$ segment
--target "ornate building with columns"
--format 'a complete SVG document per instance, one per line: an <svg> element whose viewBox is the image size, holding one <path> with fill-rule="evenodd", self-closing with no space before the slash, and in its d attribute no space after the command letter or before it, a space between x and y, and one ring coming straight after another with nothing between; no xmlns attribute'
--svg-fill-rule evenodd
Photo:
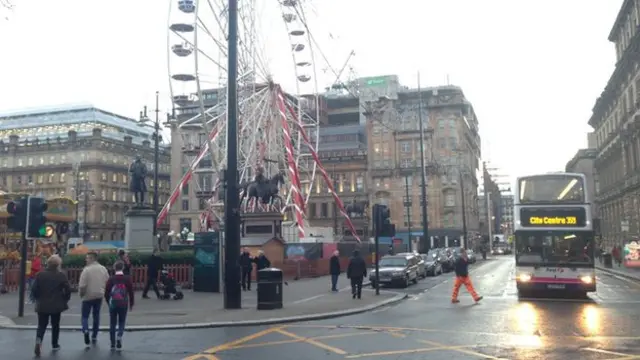
<svg viewBox="0 0 640 360"><path fill-rule="evenodd" d="M598 183L596 198L601 220L601 229L605 248L640 236L640 0L625 0L616 19L608 39L615 44L617 62L615 70L601 95L596 101L589 123L594 129L596 146L596 157L594 163Z"/></svg>
<svg viewBox="0 0 640 360"><path fill-rule="evenodd" d="M42 196L46 198L68 197L79 201L76 210L76 218L82 228L87 227L88 240L102 241L113 240L124 240L124 216L133 203L132 195L129 190L128 168L136 154L140 154L147 165L150 177L147 181L149 192L145 201L151 204L152 198L154 162L153 128L149 126L140 127L136 120L118 115L87 105L76 105L51 108L39 108L0 114L0 190L10 193L22 193ZM164 145L160 148L159 167L159 202L161 207L168 198L171 189L169 181L169 152ZM161 231L168 232L168 226L160 226ZM0 232L4 231L0 223Z"/></svg>

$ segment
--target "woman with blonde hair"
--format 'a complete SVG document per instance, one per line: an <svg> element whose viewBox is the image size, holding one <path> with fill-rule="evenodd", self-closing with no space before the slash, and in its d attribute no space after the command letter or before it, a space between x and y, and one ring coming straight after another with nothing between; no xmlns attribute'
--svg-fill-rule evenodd
<svg viewBox="0 0 640 360"><path fill-rule="evenodd" d="M47 259L45 269L37 274L32 289L32 295L36 303L35 309L38 316L38 322L35 347L34 352L37 357L40 356L42 343L49 321L51 324L51 336L52 350L56 351L60 349L59 341L60 323L61 313L69 308L68 304L71 294L71 289L67 277L61 270L62 260L58 255L53 255Z"/></svg>

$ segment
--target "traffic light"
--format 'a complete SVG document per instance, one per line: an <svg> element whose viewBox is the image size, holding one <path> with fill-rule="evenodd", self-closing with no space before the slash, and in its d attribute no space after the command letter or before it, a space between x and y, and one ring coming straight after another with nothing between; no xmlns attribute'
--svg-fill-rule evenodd
<svg viewBox="0 0 640 360"><path fill-rule="evenodd" d="M48 232L47 230L46 217L45 213L48 207L47 204L43 198L30 196L28 199L28 212L26 222L27 238L43 238L47 237Z"/></svg>
<svg viewBox="0 0 640 360"><path fill-rule="evenodd" d="M376 236L390 237L395 236L395 225L391 223L390 209L385 205L375 204L373 208L373 214L376 232Z"/></svg>
<svg viewBox="0 0 640 360"><path fill-rule="evenodd" d="M27 202L27 196L14 202L10 201L5 204L7 213L10 215L7 221L7 226L10 231L19 232L23 232L26 226Z"/></svg>

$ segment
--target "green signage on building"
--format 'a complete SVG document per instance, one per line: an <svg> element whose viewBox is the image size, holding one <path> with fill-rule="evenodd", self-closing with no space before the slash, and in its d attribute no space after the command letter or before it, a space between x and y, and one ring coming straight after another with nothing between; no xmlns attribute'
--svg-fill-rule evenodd
<svg viewBox="0 0 640 360"><path fill-rule="evenodd" d="M387 80L386 77L377 77L373 78L370 78L365 81L366 86L376 86L385 85Z"/></svg>

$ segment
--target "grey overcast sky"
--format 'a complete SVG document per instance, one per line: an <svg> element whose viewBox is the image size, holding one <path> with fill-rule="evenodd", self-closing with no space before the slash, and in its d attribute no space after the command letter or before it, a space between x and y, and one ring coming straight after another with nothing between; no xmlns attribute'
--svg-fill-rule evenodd
<svg viewBox="0 0 640 360"><path fill-rule="evenodd" d="M317 51L327 56L329 64L317 58L316 65L321 82L330 82L331 68L339 69L352 49L356 54L351 63L359 77L397 73L405 85L416 86L416 73L420 71L423 86L444 84L448 74L451 84L461 86L474 105L480 122L484 157L511 176L561 170L577 149L586 146L587 121L594 103L614 68L614 46L606 40L623 0L395 0L308 0L310 30L319 43ZM15 7L12 12L2 11L0 18L0 110L67 103L90 102L110 111L135 118L143 104L153 105L153 94L158 89L163 95L163 107L169 109L167 58L169 0L13 0ZM258 16L262 51L276 80L290 87L294 84L287 39L276 0L262 0ZM207 21L214 25L215 19L211 16Z"/></svg>

